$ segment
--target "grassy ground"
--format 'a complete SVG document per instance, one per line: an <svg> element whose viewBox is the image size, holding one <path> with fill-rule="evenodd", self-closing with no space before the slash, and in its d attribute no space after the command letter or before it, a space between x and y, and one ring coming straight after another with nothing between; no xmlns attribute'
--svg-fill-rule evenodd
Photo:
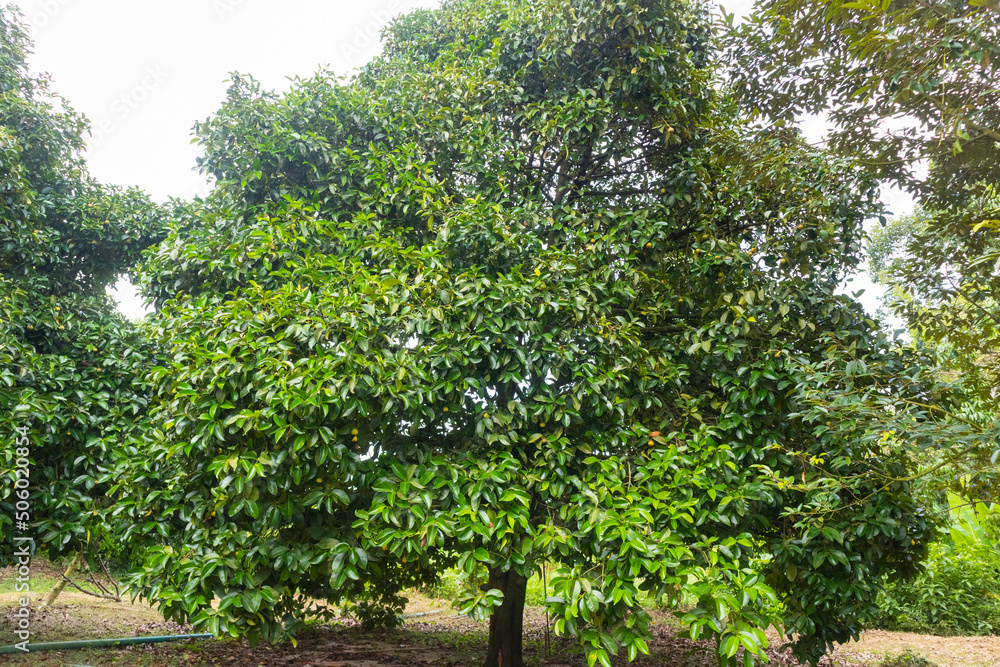
<svg viewBox="0 0 1000 667"><path fill-rule="evenodd" d="M290 644L253 648L242 642L227 640L206 640L117 648L43 652L0 656L0 664L21 664L34 667L81 664L90 667L240 667L406 667L428 665L462 667L475 666L485 652L487 625L456 615L447 602L414 593L406 613L438 612L410 619L402 628L393 631L363 632L349 620L333 625L313 628L300 637L296 647ZM191 629L166 622L148 605L101 600L67 589L52 608L33 612L33 642L191 633ZM865 633L861 642L845 645L819 663L823 667L876 667L888 655L897 655L908 649L927 657L940 667L1000 667L1000 637L935 637L877 631ZM712 665L708 646L677 638L671 616L657 613L652 654L632 664L638 667L707 667ZM528 664L537 667L581 667L587 663L571 641L550 637L546 649L545 616L539 607L529 607L526 614L525 652ZM13 643L13 609L20 594L14 594L9 570L0 574L0 646ZM32 582L36 600L57 581L55 569L38 568ZM789 653L771 649L771 664L780 667L797 665ZM628 664L622 655L614 661L616 667ZM771 646L781 644L775 634Z"/></svg>

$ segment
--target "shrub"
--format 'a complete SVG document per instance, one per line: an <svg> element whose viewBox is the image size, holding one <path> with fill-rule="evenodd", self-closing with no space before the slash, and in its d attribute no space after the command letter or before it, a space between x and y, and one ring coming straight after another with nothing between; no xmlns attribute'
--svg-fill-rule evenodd
<svg viewBox="0 0 1000 667"><path fill-rule="evenodd" d="M469 584L467 583L468 575L458 568L450 568L440 573L438 581L424 590L425 594L435 599L446 600L453 602L457 600ZM529 580L526 588L525 601L528 606L543 606L546 598L546 586L537 572ZM551 577L552 566L547 565L547 576ZM552 595L551 582L548 582L548 594ZM484 571L479 573L485 583L485 571ZM476 581L472 584L477 587L480 582Z"/></svg>
<svg viewBox="0 0 1000 667"><path fill-rule="evenodd" d="M117 576L142 567L146 557L147 545L139 540L121 540L120 536L103 534L99 540L99 552L113 574Z"/></svg>
<svg viewBox="0 0 1000 667"><path fill-rule="evenodd" d="M466 584L467 577L463 571L457 568L450 568L442 571L439 575L438 581L424 590L424 593L430 597L436 599L453 601L457 599Z"/></svg>
<svg viewBox="0 0 1000 667"><path fill-rule="evenodd" d="M907 649L905 652L897 656L889 657L882 662L880 667L938 667L937 664L922 656Z"/></svg>
<svg viewBox="0 0 1000 667"><path fill-rule="evenodd" d="M899 630L941 635L969 634L982 635L998 633L1000 628L1000 574L994 564L992 549L987 545L972 545L963 547L947 544L931 545L925 571L911 582L890 582L877 601L881 614L876 626L889 630Z"/></svg>

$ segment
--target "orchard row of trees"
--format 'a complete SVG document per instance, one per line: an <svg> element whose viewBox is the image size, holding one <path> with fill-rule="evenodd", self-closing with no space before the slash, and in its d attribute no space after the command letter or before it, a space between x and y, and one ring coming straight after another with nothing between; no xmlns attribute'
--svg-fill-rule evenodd
<svg viewBox="0 0 1000 667"><path fill-rule="evenodd" d="M914 576L939 526L918 488L935 465L962 465L964 490L990 500L994 487L998 341L997 96L990 91L999 61L995 2L763 0L754 19L734 28L691 0L455 0L396 19L385 32L384 51L345 85L323 70L278 96L237 75L218 114L194 128L214 189L207 199L156 205L142 194L94 183L80 157L87 123L25 68L26 37L12 9L1 14L0 310L0 557L11 554L16 428L29 429L33 531L51 556L77 552L103 537L147 548L145 561L129 577L130 588L172 618L212 632L275 642L296 633L310 614L307 598L325 599L371 624L395 622L408 590L455 566L470 576L460 609L491 621L487 666L520 667L525 582L545 562L556 565L548 604L557 631L579 636L591 665L646 652L651 633L643 599L685 608L685 633L717 639L720 663L763 659L768 624L781 624L799 656L812 660L866 627L884 583ZM924 206L918 222L890 226L873 253L918 344L896 344L837 286L863 261L866 221L881 217L877 186L888 179L912 190ZM140 325L117 316L105 289L124 272L137 279L157 311ZM806 144L792 123L803 112L827 112L838 128L825 147ZM903 113L914 122L906 131L879 135L885 121ZM929 177L918 176L917 161L930 160Z"/></svg>

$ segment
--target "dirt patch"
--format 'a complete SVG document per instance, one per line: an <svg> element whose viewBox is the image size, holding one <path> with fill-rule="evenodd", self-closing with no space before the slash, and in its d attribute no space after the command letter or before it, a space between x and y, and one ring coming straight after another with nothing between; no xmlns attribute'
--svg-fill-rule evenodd
<svg viewBox="0 0 1000 667"><path fill-rule="evenodd" d="M75 640L188 633L190 629L171 622L166 622L158 612L147 605L130 603L126 600L120 603L103 600L75 592L64 591L52 607L40 609L33 607L31 614L31 626L34 642L49 642ZM0 645L8 645L13 643L15 596L11 594L0 594Z"/></svg>

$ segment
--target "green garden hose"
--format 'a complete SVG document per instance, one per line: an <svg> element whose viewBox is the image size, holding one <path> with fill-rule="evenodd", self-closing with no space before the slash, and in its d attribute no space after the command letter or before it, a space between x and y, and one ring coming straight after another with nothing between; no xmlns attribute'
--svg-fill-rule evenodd
<svg viewBox="0 0 1000 667"><path fill-rule="evenodd" d="M35 643L28 643L29 652L49 650L61 650L120 646L136 644L148 644L175 641L186 639L198 639L213 638L212 634L187 634L181 635L102 639L57 642ZM22 652L18 647L13 645L0 647L0 654L6 654Z"/></svg>

